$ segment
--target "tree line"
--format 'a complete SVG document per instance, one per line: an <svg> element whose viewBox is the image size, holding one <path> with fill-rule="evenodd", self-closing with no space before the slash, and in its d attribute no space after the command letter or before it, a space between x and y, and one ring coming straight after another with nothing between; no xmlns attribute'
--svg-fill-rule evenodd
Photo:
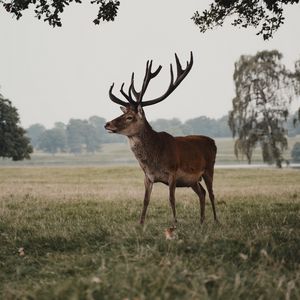
<svg viewBox="0 0 300 300"><path fill-rule="evenodd" d="M85 153L94 153L101 150L101 145L105 143L122 143L127 141L123 136L106 133L104 126L106 122L105 118L97 116L93 116L85 120L79 119L71 119L66 125L62 122L56 122L52 129L47 129L43 124L33 124L26 130L28 139L29 138L34 149L54 154L60 152L68 152L76 154ZM210 118L206 116L202 116L182 122L177 118L169 119L160 119L150 122L152 127L158 131L165 131L175 136L180 136L198 134L209 136L214 138L227 137L232 137L232 133L228 124L228 116L226 115L218 119ZM294 116L293 115L288 118L286 125L286 129L290 136L300 135L300 127L293 127Z"/></svg>
<svg viewBox="0 0 300 300"><path fill-rule="evenodd" d="M227 116L217 119L213 119L203 116L182 122L176 118L169 120L159 119L151 123L154 129L158 131L166 131L175 136L186 135L205 135L213 137L236 137L235 150L236 157L240 154L245 155L250 164L253 151L257 146L261 147L264 162L275 163L279 168L286 159L282 156L288 145L287 135L294 136L300 134L300 128L296 126L300 124L300 109L293 115L291 111L291 105L300 95L300 60L296 60L294 69L290 70L282 63L282 54L276 50L259 52L255 55L242 55L236 63L233 78L235 85L235 96L232 101L232 109ZM5 98L0 93L0 157L7 157L17 161L29 157L33 150L32 146L37 149L52 153L62 152L81 153L91 153L99 151L103 143L124 142L123 137L106 133L104 129L105 119L97 116L93 116L86 120L72 119L66 124L57 121L52 129L46 129L42 124L34 124L27 129L27 133L20 125L17 109L12 105L11 101Z"/></svg>
<svg viewBox="0 0 300 300"><path fill-rule="evenodd" d="M70 119L68 123L56 122L52 129L47 129L43 124L34 124L26 129L27 135L31 142L31 144L35 149L50 153L67 152L76 154L85 153L93 153L101 150L101 145L105 143L121 143L127 141L123 136L110 134L105 131L104 126L106 121L103 117L93 116L87 119ZM203 116L182 122L177 118L169 119L159 119L150 123L156 131L165 131L173 135L177 136L195 134L200 134L215 137L229 137L231 134L228 125L228 117L226 116L219 119L215 119Z"/></svg>
<svg viewBox="0 0 300 300"><path fill-rule="evenodd" d="M32 124L26 131L32 145L35 149L54 154L60 152L68 152L76 154L85 153L94 153L100 151L102 143L108 143L121 142L124 140L120 137L115 135L106 134L104 127L106 121L103 117L93 116L86 120L78 119L70 119L68 123L58 122L55 123L53 128L47 129L43 124Z"/></svg>

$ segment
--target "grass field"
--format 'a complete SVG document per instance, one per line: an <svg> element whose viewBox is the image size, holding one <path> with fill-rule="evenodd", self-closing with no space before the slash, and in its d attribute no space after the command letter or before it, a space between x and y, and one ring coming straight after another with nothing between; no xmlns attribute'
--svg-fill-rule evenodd
<svg viewBox="0 0 300 300"><path fill-rule="evenodd" d="M138 220L142 205L143 189L143 176L137 167L89 168L45 168L40 167L8 168L1 167L0 172L0 299L63 299L209 299L300 299L300 171L287 169L216 170L215 192L218 203L217 212L222 225L216 225L213 221L211 208L207 200L206 221L204 225L199 225L199 203L191 189L176 189L178 216L177 239L167 241L163 232L171 225L171 213L167 198L167 188L159 184L155 185L144 228L139 226Z"/></svg>

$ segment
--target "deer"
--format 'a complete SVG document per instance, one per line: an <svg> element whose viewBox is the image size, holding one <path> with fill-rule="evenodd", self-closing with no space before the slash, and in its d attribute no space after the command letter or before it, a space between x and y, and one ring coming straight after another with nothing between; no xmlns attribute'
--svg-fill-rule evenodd
<svg viewBox="0 0 300 300"><path fill-rule="evenodd" d="M205 219L205 201L206 191L200 182L203 177L209 196L213 212L214 220L218 223L215 205L215 198L213 190L213 185L214 167L217 150L215 142L212 138L206 136L200 135L179 136L175 137L165 132L156 132L151 126L147 120L144 111L144 107L156 104L166 99L179 85L189 73L193 65L193 53L190 51L190 58L184 70L175 52L175 58L177 70L177 75L175 79L172 64L170 64L170 83L165 93L154 99L144 101L143 99L146 91L151 80L157 76L162 69L161 65L152 73L152 60L146 62L146 69L142 85L139 91L135 88L134 77L134 71L132 74L128 92L124 91L124 82L121 86L120 92L126 101L122 100L113 93L114 83L110 86L109 93L110 100L121 106L122 115L106 123L104 127L110 133L114 133L124 135L128 138L130 147L144 173L144 186L145 188L143 206L140 218L140 224L144 224L147 210L150 200L153 184L159 182L169 186L169 200L173 215L174 226L177 222L175 203L175 191L176 187L190 187L197 194L200 204L200 223L202 224Z"/></svg>

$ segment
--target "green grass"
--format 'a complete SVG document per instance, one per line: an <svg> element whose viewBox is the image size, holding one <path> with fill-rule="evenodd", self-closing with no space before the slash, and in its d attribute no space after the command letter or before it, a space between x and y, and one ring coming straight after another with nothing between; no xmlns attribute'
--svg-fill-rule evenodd
<svg viewBox="0 0 300 300"><path fill-rule="evenodd" d="M215 183L215 192L218 203L217 211L222 225L216 225L213 221L211 208L207 200L205 225L199 226L199 202L191 189L176 189L178 222L177 239L167 241L163 231L171 225L171 211L169 207L167 187L159 184L155 185L144 228L139 226L138 220L142 205L143 191L143 177L141 171L134 167L92 168L56 168L27 167L23 168L0 168L0 299L185 299L300 299L300 171L287 169L216 170ZM24 255L20 255L19 248L24 248Z"/></svg>

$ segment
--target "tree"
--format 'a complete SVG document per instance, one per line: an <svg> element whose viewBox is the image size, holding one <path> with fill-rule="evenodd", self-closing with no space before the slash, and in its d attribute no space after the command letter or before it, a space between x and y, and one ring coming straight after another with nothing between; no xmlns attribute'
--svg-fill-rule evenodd
<svg viewBox="0 0 300 300"><path fill-rule="evenodd" d="M94 152L100 149L101 145L101 140L96 128L86 120L75 119L71 119L68 124L66 129L68 145L70 152L77 154L84 151L89 152Z"/></svg>
<svg viewBox="0 0 300 300"><path fill-rule="evenodd" d="M85 132L84 128L85 126L84 121L77 119L71 119L68 124L67 127L66 131L67 135L67 141L70 153L71 152L77 154L81 153L82 151L83 146L85 142L84 132Z"/></svg>
<svg viewBox="0 0 300 300"><path fill-rule="evenodd" d="M291 156L293 161L296 162L300 162L300 142L296 142L298 143L295 143L291 152Z"/></svg>
<svg viewBox="0 0 300 300"><path fill-rule="evenodd" d="M59 128L55 128L44 131L39 140L39 149L40 149L53 154L57 153L57 152L65 150L66 146L66 136L64 131L63 131Z"/></svg>
<svg viewBox="0 0 300 300"><path fill-rule="evenodd" d="M89 153L93 153L99 150L100 150L101 146L100 136L97 132L96 128L91 125L92 124L87 124L85 128L85 141L86 151Z"/></svg>
<svg viewBox="0 0 300 300"><path fill-rule="evenodd" d="M217 118L218 131L218 135L215 136L217 137L227 137L231 136L231 132L228 123L228 115L226 115L222 117L218 119Z"/></svg>
<svg viewBox="0 0 300 300"><path fill-rule="evenodd" d="M7 158L12 158L14 161L26 159L30 159L30 155L33 151L29 138L25 136L26 132L19 124L20 123L19 116L17 110L8 99L5 99L0 93L0 157Z"/></svg>
<svg viewBox="0 0 300 300"><path fill-rule="evenodd" d="M122 143L127 142L127 141L124 136L120 135L116 135L108 133L107 132L104 127L105 123L106 125L106 121L104 118L97 116L92 116L88 119L88 123L95 128L96 132L95 131L96 138L100 144L105 143ZM99 150L99 146L97 146L97 150Z"/></svg>
<svg viewBox="0 0 300 300"><path fill-rule="evenodd" d="M217 26L222 26L226 18L228 18L233 15L237 15L232 24L235 26L247 27L249 26L260 27L258 34L262 34L264 39L269 39L273 34L284 22L284 6L290 4L299 3L299 0L215 0L210 5L209 9L205 10L200 14L197 10L191 20L199 27L201 32L205 32L207 29L211 29ZM25 0L0 0L4 8L18 19L22 17L23 11L28 9L29 7L33 7L36 17L43 20L53 27L58 26L62 26L61 15L67 6L74 3L81 3L81 0ZM120 4L120 0L90 0L90 3L98 5L98 12L96 18L92 21L98 25L102 21L114 21L119 9Z"/></svg>
<svg viewBox="0 0 300 300"><path fill-rule="evenodd" d="M58 129L62 131L65 131L67 126L62 122L55 122L54 127L54 128Z"/></svg>
<svg viewBox="0 0 300 300"><path fill-rule="evenodd" d="M54 27L58 26L58 27L62 26L61 15L64 11L67 6L74 3L81 3L83 2L80 0L27 0L0 0L0 3L4 6L5 10L13 15L19 20L22 16L24 11L32 7L33 7L35 15L38 19L42 19L50 25ZM96 4L98 7L98 12L96 18L93 20L94 24L100 24L100 21L114 21L118 11L120 3L120 1L116 0L90 0L90 4Z"/></svg>
<svg viewBox="0 0 300 300"><path fill-rule="evenodd" d="M237 140L235 144L235 152L237 157L239 153L246 155L248 162L251 163L252 153L258 143L262 149L262 154L264 162L272 163L276 162L277 167L281 167L283 160L283 152L287 147L287 140L286 136L287 132L284 126L289 114L289 105L297 93L298 85L299 81L295 80L295 73L288 71L281 62L282 54L275 50L273 51L262 51L253 56L241 56L239 60L235 65L234 78L236 95L232 102L233 104L233 109L229 114L229 125L234 137L237 136Z"/></svg>
<svg viewBox="0 0 300 300"><path fill-rule="evenodd" d="M214 119L204 116L200 116L200 117L192 119L186 121L185 125L191 129L191 133L189 134L197 134L206 135L212 137L221 137L230 136L231 133L228 124L228 118L229 117L225 116L219 119Z"/></svg>
<svg viewBox="0 0 300 300"><path fill-rule="evenodd" d="M192 18L194 22L199 28L202 33L217 26L222 26L225 20L232 16L235 16L232 23L233 26L238 26L246 28L252 26L255 28L259 27L258 35L262 35L265 41L274 36L273 35L284 22L284 5L299 3L299 0L221 0L215 0L210 6L210 8L200 13L197 11Z"/></svg>
<svg viewBox="0 0 300 300"><path fill-rule="evenodd" d="M163 119L159 119L153 122L151 122L151 125L155 130L160 131L165 131L171 134L171 135L178 136L186 135L190 133L190 131L188 127L186 125L182 124L180 120L176 118L174 118L170 120Z"/></svg>
<svg viewBox="0 0 300 300"><path fill-rule="evenodd" d="M96 134L98 138L101 142L102 144L105 140L104 137L106 133L104 126L106 124L106 120L104 118L97 116L93 116L88 119L88 122L96 131L95 135Z"/></svg>
<svg viewBox="0 0 300 300"><path fill-rule="evenodd" d="M27 135L30 139L31 143L34 148L38 148L39 144L39 141L41 136L45 131L46 129L44 125L40 124L33 124L26 130L27 134Z"/></svg>

